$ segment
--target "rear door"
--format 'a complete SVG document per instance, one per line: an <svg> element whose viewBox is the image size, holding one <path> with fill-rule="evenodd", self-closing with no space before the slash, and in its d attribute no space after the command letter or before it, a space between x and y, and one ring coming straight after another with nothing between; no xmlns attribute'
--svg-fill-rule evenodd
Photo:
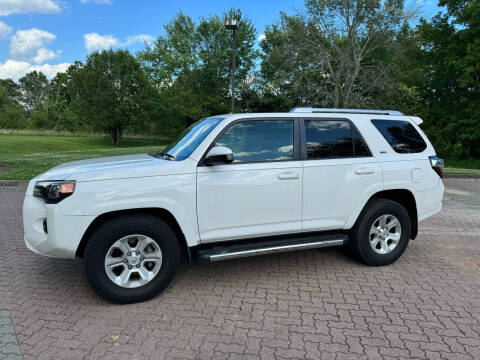
<svg viewBox="0 0 480 360"><path fill-rule="evenodd" d="M301 123L303 172L303 208L302 223L303 231L309 231L339 229L343 228L350 214L366 192L374 192L382 189L382 173L377 160L372 155L361 135L351 121L346 119L306 118Z"/></svg>
<svg viewBox="0 0 480 360"><path fill-rule="evenodd" d="M302 190L302 164L300 158L299 120L281 118L279 119L251 119L236 121L225 130L210 147L217 145L231 148L234 156L234 163L214 166L203 166L201 163L197 169L197 209L200 237L202 242L210 242L297 232L301 232Z"/></svg>

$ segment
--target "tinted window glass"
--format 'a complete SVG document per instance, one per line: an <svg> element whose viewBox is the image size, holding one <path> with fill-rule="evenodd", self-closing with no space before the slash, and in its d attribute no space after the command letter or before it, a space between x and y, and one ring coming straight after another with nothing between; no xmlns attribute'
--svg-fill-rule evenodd
<svg viewBox="0 0 480 360"><path fill-rule="evenodd" d="M308 158L350 157L354 157L352 135L350 125L347 121L306 120L305 121L307 152Z"/></svg>
<svg viewBox="0 0 480 360"><path fill-rule="evenodd" d="M245 121L232 125L218 140L215 145L225 146L231 149L234 155L234 162L249 162L268 161L293 160L293 120L256 120L254 121Z"/></svg>
<svg viewBox="0 0 480 360"><path fill-rule="evenodd" d="M365 143L356 129L352 128L353 137L354 141L354 150L355 156L360 157L367 157L371 156L371 154L368 148Z"/></svg>
<svg viewBox="0 0 480 360"><path fill-rule="evenodd" d="M370 120L373 124L397 153L419 153L426 149L427 146L423 139L410 122L406 121L392 120Z"/></svg>
<svg viewBox="0 0 480 360"><path fill-rule="evenodd" d="M224 118L206 118L193 124L186 129L169 145L162 151L174 156L174 160L179 161L186 159L198 146L206 137Z"/></svg>

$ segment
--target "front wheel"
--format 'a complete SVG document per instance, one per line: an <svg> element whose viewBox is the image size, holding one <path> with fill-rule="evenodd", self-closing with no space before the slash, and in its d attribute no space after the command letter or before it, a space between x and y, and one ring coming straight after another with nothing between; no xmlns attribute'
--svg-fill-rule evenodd
<svg viewBox="0 0 480 360"><path fill-rule="evenodd" d="M173 278L178 266L180 255L180 251L175 234L167 224L157 217L149 215L127 215L106 221L92 234L85 251L85 262L87 279L94 290L106 300L117 303L134 303L150 299L166 288Z"/></svg>
<svg viewBox="0 0 480 360"><path fill-rule="evenodd" d="M391 264L397 260L403 253L408 245L411 232L411 222L409 214L401 204L387 199L374 199L365 207L351 232L351 242L350 246L355 256L364 263L374 266L382 266Z"/></svg>

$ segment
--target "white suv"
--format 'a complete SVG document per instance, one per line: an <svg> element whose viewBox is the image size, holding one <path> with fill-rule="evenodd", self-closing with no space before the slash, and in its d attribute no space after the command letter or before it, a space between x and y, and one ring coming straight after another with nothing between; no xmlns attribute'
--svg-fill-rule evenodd
<svg viewBox="0 0 480 360"><path fill-rule="evenodd" d="M307 249L347 244L354 256L370 266L389 265L401 256L409 241L417 236L418 222L440 211L444 189L441 179L443 163L420 128L421 119L403 115L396 111L297 108L288 113L239 114L215 116L197 122L184 131L175 142L159 153L76 161L56 167L38 176L29 183L23 207L26 246L33 251L45 255L64 258L85 258L87 279L97 293L112 302L127 303L147 300L160 292L171 282L183 253L188 260L214 261L284 251Z"/></svg>

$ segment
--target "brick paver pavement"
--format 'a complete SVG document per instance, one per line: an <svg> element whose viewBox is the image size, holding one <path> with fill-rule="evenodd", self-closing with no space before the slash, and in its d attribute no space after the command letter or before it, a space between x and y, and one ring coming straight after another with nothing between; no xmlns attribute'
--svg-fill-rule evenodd
<svg viewBox="0 0 480 360"><path fill-rule="evenodd" d="M22 188L0 188L0 309L10 313L22 354L25 358L152 359L241 359L305 358L310 359L373 359L378 358L401 359L472 359L480 357L480 180L460 180L446 179L445 206L441 213L421 224L419 237L411 242L403 257L392 266L377 268L364 266L347 257L340 249L323 249L236 260L224 263L183 265L174 282L162 295L146 303L122 306L112 305L98 298L86 284L82 260L69 261L46 258L29 252L24 246L21 217Z"/></svg>

